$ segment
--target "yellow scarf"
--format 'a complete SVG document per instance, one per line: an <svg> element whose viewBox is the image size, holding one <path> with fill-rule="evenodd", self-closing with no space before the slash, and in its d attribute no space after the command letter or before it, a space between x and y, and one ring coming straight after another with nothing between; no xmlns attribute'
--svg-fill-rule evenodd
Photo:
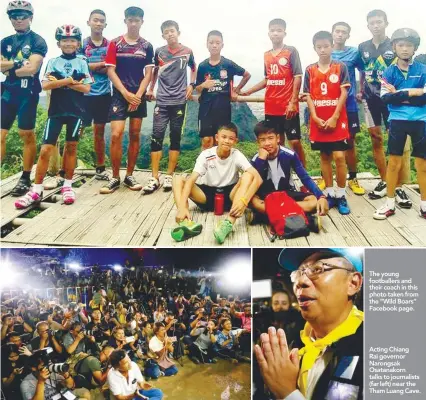
<svg viewBox="0 0 426 400"><path fill-rule="evenodd" d="M299 350L299 357L303 356L301 368L298 379L299 389L306 397L308 376L308 372L313 366L316 360L325 348L336 342L342 338L353 335L364 320L364 313L353 306L352 310L345 321L323 338L313 341L310 336L312 328L308 322L306 323L303 331L301 331L301 340L306 346Z"/></svg>

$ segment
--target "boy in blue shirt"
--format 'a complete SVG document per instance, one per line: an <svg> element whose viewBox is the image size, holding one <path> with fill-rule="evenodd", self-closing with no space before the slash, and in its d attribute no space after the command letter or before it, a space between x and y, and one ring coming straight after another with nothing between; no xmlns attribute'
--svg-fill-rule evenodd
<svg viewBox="0 0 426 400"><path fill-rule="evenodd" d="M355 68L362 72L363 66L359 52L357 48L344 45L350 36L351 29L350 25L345 22L337 22L332 26L333 44L332 59L343 62L347 67L351 86L348 90L348 95L346 105L350 136L348 143L349 147L346 153L346 161L349 173L348 187L357 195L361 195L365 194L365 189L360 186L357 177L357 161L355 145L355 135L360 132L360 124L358 114L358 107L356 97L356 83ZM325 184L321 190L325 189Z"/></svg>
<svg viewBox="0 0 426 400"><path fill-rule="evenodd" d="M42 201L43 180L48 168L49 161L52 151L55 147L60 133L64 124L66 128L66 142L64 150L64 158L65 180L61 192L65 204L73 204L75 200L75 194L71 185L77 158L77 146L82 126L82 119L84 115L84 109L82 104L84 93L89 93L92 80L86 61L77 56L77 51L81 43L81 29L72 25L64 25L56 29L55 37L62 52L61 56L51 59L47 66L42 84L43 90L51 90L51 98L48 113L48 118L43 135L43 144L41 148L36 170L34 184L30 191L15 202L15 208L23 209Z"/></svg>
<svg viewBox="0 0 426 400"><path fill-rule="evenodd" d="M415 158L415 163L421 195L420 210L421 217L426 218L426 65L412 61L415 51L419 48L420 38L417 32L411 29L403 28L394 32L391 39L392 44L398 58L396 64L390 66L384 72L381 87L381 98L388 106L390 114L389 120L390 124L388 146L389 158L386 175L387 193L387 202L374 213L374 219L383 220L395 214L395 190L402 161L402 156L407 136L411 136L413 149L412 154Z"/></svg>

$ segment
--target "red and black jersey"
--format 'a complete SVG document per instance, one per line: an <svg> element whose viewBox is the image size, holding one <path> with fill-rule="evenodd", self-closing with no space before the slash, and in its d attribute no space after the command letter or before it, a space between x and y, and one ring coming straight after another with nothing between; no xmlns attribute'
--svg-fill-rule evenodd
<svg viewBox="0 0 426 400"><path fill-rule="evenodd" d="M318 63L309 65L306 69L304 81L304 93L309 94L314 104L317 116L325 121L332 117L334 113L341 95L341 87L350 88L350 83L348 69L344 63L337 61L332 61L327 72L323 73L319 69ZM336 127L333 131L320 129L314 122L312 118L310 120L310 140L313 142L332 142L344 140L349 138L349 134L346 107L344 106L340 114Z"/></svg>
<svg viewBox="0 0 426 400"><path fill-rule="evenodd" d="M267 82L265 98L265 115L284 115L289 102L293 93L294 76L302 76L303 73L298 52L293 46L284 46L282 50L276 55L270 50L264 54L264 65L266 82Z"/></svg>
<svg viewBox="0 0 426 400"><path fill-rule="evenodd" d="M131 92L135 93L139 88L141 83L145 76L144 71L145 67L154 65L154 55L153 46L141 36L135 44L128 44L123 35L110 42L105 59L105 64L108 66L115 66L117 74L125 88Z"/></svg>

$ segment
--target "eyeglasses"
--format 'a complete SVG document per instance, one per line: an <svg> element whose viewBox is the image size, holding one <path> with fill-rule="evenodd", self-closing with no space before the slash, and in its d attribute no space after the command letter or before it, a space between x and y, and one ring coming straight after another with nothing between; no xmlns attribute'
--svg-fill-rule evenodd
<svg viewBox="0 0 426 400"><path fill-rule="evenodd" d="M31 17L30 16L29 14L19 14L15 15L12 15L11 14L10 19L18 21L22 21L27 19Z"/></svg>
<svg viewBox="0 0 426 400"><path fill-rule="evenodd" d="M354 272L353 269L344 268L342 267L330 264L320 261L319 261L314 264L309 266L303 266L290 274L291 282L294 283L299 279L305 274L310 280L317 280L322 273L336 269L340 269L345 270L350 272Z"/></svg>

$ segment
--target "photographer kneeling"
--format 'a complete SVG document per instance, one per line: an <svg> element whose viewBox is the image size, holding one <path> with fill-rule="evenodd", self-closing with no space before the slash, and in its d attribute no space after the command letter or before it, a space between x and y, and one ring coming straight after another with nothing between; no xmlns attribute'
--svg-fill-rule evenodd
<svg viewBox="0 0 426 400"><path fill-rule="evenodd" d="M57 399L73 398L69 396L70 392L79 399L83 399L90 400L91 398L89 390L83 388L79 389L75 389L75 383L68 371L69 367L65 364L52 364L49 358L49 352L54 351L50 348L36 351L29 359L29 366L32 372L24 378L20 387L22 396L24 400L42 400L54 398L55 395L63 394Z"/></svg>
<svg viewBox="0 0 426 400"><path fill-rule="evenodd" d="M137 364L132 362L124 350L114 350L111 354L109 360L112 367L108 374L108 383L111 394L111 400L136 400L143 399L160 400L163 398L163 394L160 389L152 388L152 386L144 381L142 374Z"/></svg>
<svg viewBox="0 0 426 400"><path fill-rule="evenodd" d="M147 361L145 368L145 375L152 378L157 379L160 375L171 376L177 374L178 370L174 363L167 355L168 352L173 352L173 340L166 335L166 329L164 324L157 322L154 326L154 334L149 343L149 350L155 354L155 357Z"/></svg>
<svg viewBox="0 0 426 400"><path fill-rule="evenodd" d="M74 378L76 387L81 388L85 388L91 390L101 387L105 384L110 367L108 365L108 361L109 357L114 350L111 346L105 346L100 353L99 359L92 355L88 355L82 359L75 365L74 370L76 375Z"/></svg>
<svg viewBox="0 0 426 400"><path fill-rule="evenodd" d="M70 327L70 331L64 335L63 339L63 343L67 353L71 356L76 355L80 353L86 353L95 354L99 352L96 343L94 336L87 336L82 329L82 326L80 322L73 322Z"/></svg>
<svg viewBox="0 0 426 400"><path fill-rule="evenodd" d="M37 323L36 328L38 335L31 340L31 346L32 350L40 350L46 347L50 347L54 349L57 354L61 354L63 350L61 345L52 332L49 328L49 325L47 321L41 321Z"/></svg>
<svg viewBox="0 0 426 400"><path fill-rule="evenodd" d="M207 326L202 326L202 321L198 321L197 325L190 333L192 337L197 337L195 341L189 346L189 357L195 364L204 363L216 363L212 347L216 340L216 321L212 319L208 321Z"/></svg>
<svg viewBox="0 0 426 400"><path fill-rule="evenodd" d="M220 330L216 337L216 342L214 345L214 350L217 356L224 359L230 359L233 363L237 363L240 361L251 362L250 358L242 356L238 348L238 339L242 331L240 330L236 335L232 330L232 324L230 319L223 319L220 324L221 332Z"/></svg>

